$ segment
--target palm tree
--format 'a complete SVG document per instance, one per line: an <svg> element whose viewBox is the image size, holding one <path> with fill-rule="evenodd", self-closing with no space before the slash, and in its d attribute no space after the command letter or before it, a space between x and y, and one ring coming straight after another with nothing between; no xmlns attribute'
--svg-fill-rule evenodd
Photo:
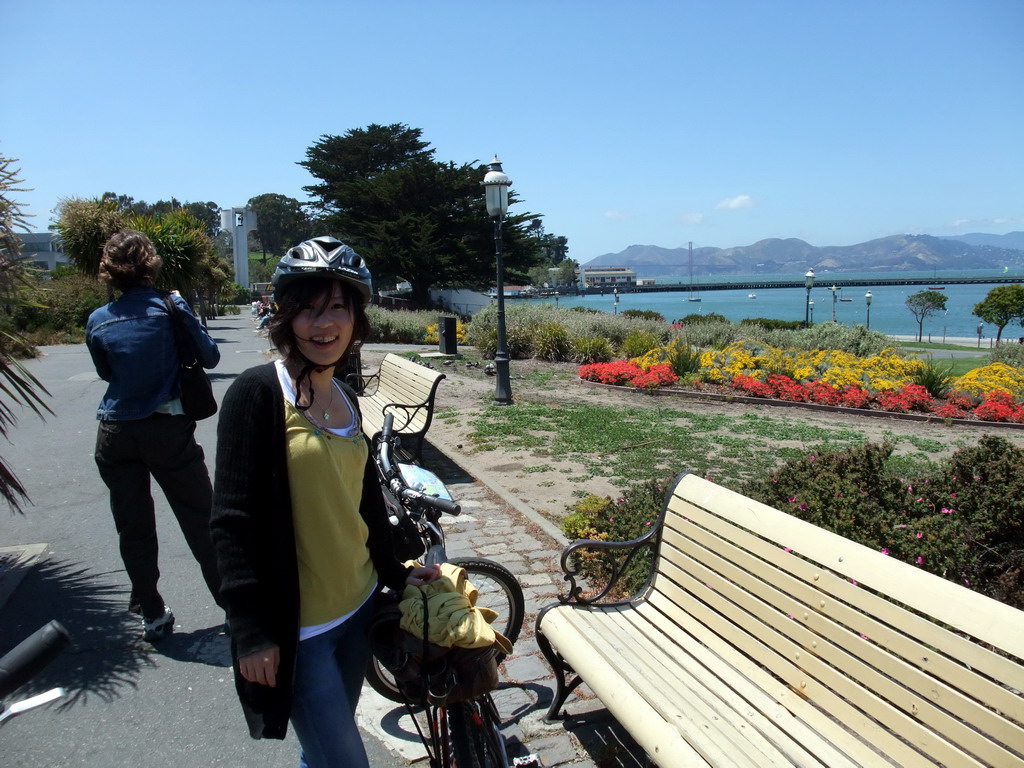
<svg viewBox="0 0 1024 768"><path fill-rule="evenodd" d="M14 167L16 160L0 154L0 302L2 306L0 313L10 317L11 309L23 301L21 290L25 283L25 267L20 258L21 241L15 232L16 228L29 230L19 205L10 197L11 193L27 191L17 185L22 183L18 176L20 170ZM5 437L17 421L14 405L27 406L42 418L43 411L53 414L42 398L43 394L49 396L49 391L18 361L17 356L31 356L35 349L11 327L0 329L0 435ZM0 494L7 502L13 512L22 513L22 502L29 500L26 490L7 463L0 456Z"/></svg>

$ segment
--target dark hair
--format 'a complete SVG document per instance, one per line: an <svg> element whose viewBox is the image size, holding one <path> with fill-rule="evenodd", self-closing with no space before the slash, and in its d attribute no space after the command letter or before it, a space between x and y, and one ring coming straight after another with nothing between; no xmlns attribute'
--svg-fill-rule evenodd
<svg viewBox="0 0 1024 768"><path fill-rule="evenodd" d="M282 356L287 364L306 363L298 350L292 326L293 321L306 306L318 306L320 312L325 310L337 284L342 287L344 299L352 314L353 331L349 346L344 352L342 359L347 356L356 342L361 342L369 335L370 325L363 304L362 296L355 287L344 281L327 277L312 276L295 280L281 297L268 324L268 335L272 345Z"/></svg>
<svg viewBox="0 0 1024 768"><path fill-rule="evenodd" d="M114 234L107 241L104 247L98 273L100 279L109 283L122 292L139 285L153 286L162 263L162 259L157 253L151 240L143 233L135 230L125 229Z"/></svg>

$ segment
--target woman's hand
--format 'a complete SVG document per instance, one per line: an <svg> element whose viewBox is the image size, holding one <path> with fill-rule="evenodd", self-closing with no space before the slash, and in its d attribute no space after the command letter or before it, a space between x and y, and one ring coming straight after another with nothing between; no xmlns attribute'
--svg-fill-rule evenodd
<svg viewBox="0 0 1024 768"><path fill-rule="evenodd" d="M247 681L271 687L276 687L276 676L280 661L280 651L278 646L274 645L268 648L239 658L239 669L242 675Z"/></svg>
<svg viewBox="0 0 1024 768"><path fill-rule="evenodd" d="M406 579L405 584L413 586L419 586L430 583L440 578L441 574L440 564L431 565L414 567Z"/></svg>

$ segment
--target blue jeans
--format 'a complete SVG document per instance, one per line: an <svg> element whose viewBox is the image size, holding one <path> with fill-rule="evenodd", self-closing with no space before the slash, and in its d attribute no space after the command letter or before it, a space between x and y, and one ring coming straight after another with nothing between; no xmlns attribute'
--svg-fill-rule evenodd
<svg viewBox="0 0 1024 768"><path fill-rule="evenodd" d="M355 718L356 709L370 652L366 629L375 609L372 597L345 622L329 631L300 642L297 655L291 714L291 722L301 746L300 768L370 768Z"/></svg>

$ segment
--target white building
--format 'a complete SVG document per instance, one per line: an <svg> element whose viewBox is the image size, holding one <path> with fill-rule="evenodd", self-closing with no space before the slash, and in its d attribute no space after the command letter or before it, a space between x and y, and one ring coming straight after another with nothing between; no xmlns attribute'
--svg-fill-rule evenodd
<svg viewBox="0 0 1024 768"><path fill-rule="evenodd" d="M609 290L616 289L632 290L636 283L636 274L634 270L624 267L581 267L579 273L579 284L582 289L605 289Z"/></svg>
<svg viewBox="0 0 1024 768"><path fill-rule="evenodd" d="M52 232L42 233L19 233L18 237L22 242L21 253L22 259L41 270L52 271L60 265L66 265L70 263L68 258L63 251L61 242L57 234Z"/></svg>

